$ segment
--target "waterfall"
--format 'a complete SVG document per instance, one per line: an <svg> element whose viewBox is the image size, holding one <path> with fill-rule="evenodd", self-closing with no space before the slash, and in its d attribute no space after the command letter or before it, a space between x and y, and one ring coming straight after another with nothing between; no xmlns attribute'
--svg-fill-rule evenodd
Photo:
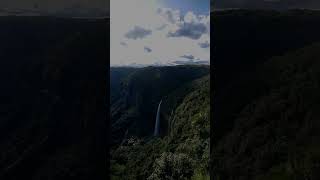
<svg viewBox="0 0 320 180"><path fill-rule="evenodd" d="M154 136L159 136L160 124L160 109L162 101L163 100L161 100L158 106L156 117L156 120L154 132Z"/></svg>

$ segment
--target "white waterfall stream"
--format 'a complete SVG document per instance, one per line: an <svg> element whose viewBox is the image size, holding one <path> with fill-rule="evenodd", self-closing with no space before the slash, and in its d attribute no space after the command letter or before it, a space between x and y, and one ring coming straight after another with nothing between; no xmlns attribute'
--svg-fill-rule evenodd
<svg viewBox="0 0 320 180"><path fill-rule="evenodd" d="M158 106L156 117L156 120L154 132L154 136L159 136L160 130L160 112L162 100L161 100Z"/></svg>

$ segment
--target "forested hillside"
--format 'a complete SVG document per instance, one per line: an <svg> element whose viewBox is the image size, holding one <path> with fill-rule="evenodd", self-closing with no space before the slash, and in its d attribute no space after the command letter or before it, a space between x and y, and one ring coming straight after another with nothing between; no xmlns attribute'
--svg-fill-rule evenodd
<svg viewBox="0 0 320 180"><path fill-rule="evenodd" d="M319 73L320 69L319 62L319 37L318 33L320 17L318 11L298 10L281 12L269 11L255 11L235 10L218 13L212 20L215 28L214 40L216 47L213 54L215 61L212 65L216 70L213 76L215 84L213 93L212 152L211 156L212 162L212 178L224 180L245 179L265 180L278 179L319 179L318 167L319 157L319 132L318 114L319 108ZM240 28L230 28L236 26Z"/></svg>
<svg viewBox="0 0 320 180"><path fill-rule="evenodd" d="M112 117L112 128L118 128L112 131L113 138L118 138L119 140L114 142L111 152L111 169L112 179L192 179L209 179L209 149L210 127L209 115L210 113L210 89L209 66L175 66L173 67L148 67L144 69L138 69L124 79L122 91L128 96L125 99L128 110L118 109L119 113L127 112L126 115L130 113L132 117L136 116L136 119L132 118L132 126L121 125L120 121L122 122L128 120L123 117L119 118ZM161 134L158 138L153 136L157 105L162 98L161 122ZM144 135L135 132L146 129L149 128L148 133ZM115 133L120 130L125 132L123 136Z"/></svg>
<svg viewBox="0 0 320 180"><path fill-rule="evenodd" d="M170 67L147 67L134 70L132 69L127 69L127 77L120 79L121 88L119 89L118 84L115 87L111 86L111 94L120 93L119 98L111 104L112 143L116 143L122 140L123 136L126 134L144 137L145 136L149 136L153 134L154 128L155 118L157 107L161 99L164 101L162 115L168 117L168 115L173 109L167 110L170 112L166 112L167 106L175 102L169 103L167 97L171 92L193 80L201 77L209 73L209 66L172 66ZM110 75L113 77L124 69L121 68L111 68L111 73L115 73ZM176 99L180 99L185 95L181 91L181 95L177 94Z"/></svg>

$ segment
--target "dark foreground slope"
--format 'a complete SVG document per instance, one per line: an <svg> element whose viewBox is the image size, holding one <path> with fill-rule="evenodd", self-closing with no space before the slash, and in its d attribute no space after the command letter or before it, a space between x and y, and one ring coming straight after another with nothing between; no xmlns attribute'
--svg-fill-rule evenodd
<svg viewBox="0 0 320 180"><path fill-rule="evenodd" d="M260 80L260 85L265 87L266 92L244 107L239 114L235 116L235 123L231 132L221 140L215 148L213 156L214 167L214 171L221 179L302 179L320 179L318 163L320 160L319 141L320 135L319 131L320 127L319 121L320 99L319 89L320 72L319 55L320 45L317 44L294 52L289 53L283 56L273 58L257 69L261 72L256 74Z"/></svg>
<svg viewBox="0 0 320 180"><path fill-rule="evenodd" d="M319 74L320 69L319 62L319 45L314 43L319 42L318 25L320 18L318 12L308 11L271 12L265 11L230 11L221 13L216 19L216 39L220 39L216 44L216 60L213 64L217 70L213 76L216 81L214 94L213 107L212 170L212 176L217 179L305 179L319 179L318 167L319 157L319 143L315 140L319 138L319 90L318 83L320 79ZM229 29L235 24L240 27L236 30ZM224 27L229 34L221 31ZM227 24L234 21L233 25ZM221 40L226 42L220 44ZM231 35L233 31L236 35Z"/></svg>
<svg viewBox="0 0 320 180"><path fill-rule="evenodd" d="M109 44L108 21L104 20L65 19L46 17L0 17L1 31L0 55L1 59L0 72L1 87L0 92L1 105L0 122L0 173L1 179L101 179L105 176L106 148L106 125L105 95L107 90L105 85L109 78L106 78Z"/></svg>
<svg viewBox="0 0 320 180"><path fill-rule="evenodd" d="M174 179L209 179L209 149L210 127L209 115L210 113L210 78L208 74L208 70L203 69L209 67L185 66L172 67L148 68L144 70L136 70L142 72L134 75L141 77L130 81L141 81L139 82L130 82L138 85L132 91L136 93L145 93L141 90L154 86L157 81L160 85L153 93L146 97L153 98L157 98L153 107L153 116L149 118L145 118L144 121L150 121L154 125L157 106L161 97L156 97L161 93L168 91L162 102L161 121L169 121L161 126L162 129L167 129L166 132L162 132L160 137L152 137L152 134L142 137L128 132L121 140L121 144L114 145L111 150L111 175L112 179L146 179L151 180ZM161 77L167 80L163 83L161 79L155 79L155 83L142 83L141 79L149 74L143 74L151 71L161 71ZM137 130L147 127L143 124L139 126L134 126ZM199 78L193 79L194 75L200 73L202 74ZM182 82L180 78L183 74L186 79ZM147 98L143 102L151 101ZM144 108L151 108L147 104ZM150 127L154 131L154 126Z"/></svg>
<svg viewBox="0 0 320 180"><path fill-rule="evenodd" d="M241 109L253 99L264 92L264 88L260 86L253 86L259 79L254 79L257 66L274 56L280 56L289 51L296 50L304 47L320 40L319 29L320 14L318 11L300 10L296 10L281 12L269 11L229 10L231 11L216 12L212 13L212 28L213 30L212 41L214 45L212 49L214 74L213 74L215 85L213 109L215 118L223 120L215 122L219 128L214 129L217 140L233 126L234 114L239 113ZM254 91L249 91L246 89L254 89ZM253 79L249 84L248 79Z"/></svg>

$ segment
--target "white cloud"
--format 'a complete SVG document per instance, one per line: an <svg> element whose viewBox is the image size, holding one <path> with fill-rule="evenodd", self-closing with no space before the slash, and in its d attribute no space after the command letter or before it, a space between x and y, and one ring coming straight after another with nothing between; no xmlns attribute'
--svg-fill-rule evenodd
<svg viewBox="0 0 320 180"><path fill-rule="evenodd" d="M175 10L168 8L158 8L157 13L170 23L173 24L175 24L181 21L181 15L179 10Z"/></svg>
<svg viewBox="0 0 320 180"><path fill-rule="evenodd" d="M125 34L125 38L126 37L129 39L134 39L134 40L138 39L142 39L151 34L152 34L152 31L147 29L141 28L143 27L135 26L134 28Z"/></svg>
<svg viewBox="0 0 320 180"><path fill-rule="evenodd" d="M193 60L194 58L194 56L192 55L184 55L180 57L185 58L190 60Z"/></svg>
<svg viewBox="0 0 320 180"><path fill-rule="evenodd" d="M209 42L207 41L203 42L200 42L199 45L201 48L209 48L210 46Z"/></svg>
<svg viewBox="0 0 320 180"><path fill-rule="evenodd" d="M195 23L199 22L198 17L193 13L189 11L184 17L184 22L187 23Z"/></svg>
<svg viewBox="0 0 320 180"><path fill-rule="evenodd" d="M179 10L175 10L167 8L161 8L156 2L156 0L112 0L111 5L111 65L126 65L134 63L141 64L167 63L170 62L187 60L182 56L187 55L192 55L194 59L205 60L210 60L210 48L200 48L200 43L210 43L210 17L203 15L197 15L192 12L182 15ZM139 31L138 36L129 35L133 38L128 38L128 33L135 29L137 27L145 32ZM167 36L171 33L176 33L175 36Z"/></svg>

